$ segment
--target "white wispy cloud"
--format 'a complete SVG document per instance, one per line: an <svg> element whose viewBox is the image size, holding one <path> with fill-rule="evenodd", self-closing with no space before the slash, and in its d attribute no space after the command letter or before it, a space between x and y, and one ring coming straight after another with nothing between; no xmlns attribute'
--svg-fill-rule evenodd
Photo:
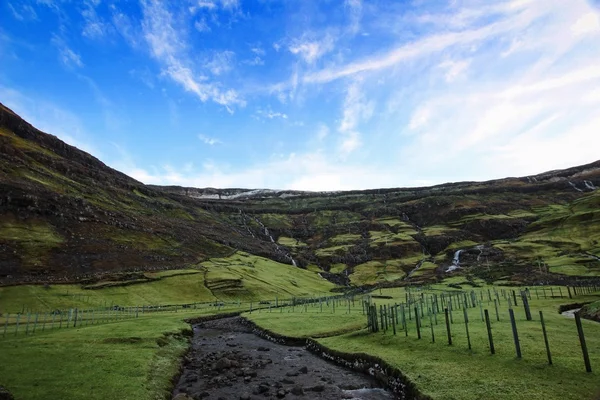
<svg viewBox="0 0 600 400"><path fill-rule="evenodd" d="M57 49L59 53L59 58L64 65L71 68L74 67L78 67L80 68L84 66L84 64L81 59L81 56L69 47L64 39L57 35L53 34L51 42Z"/></svg>
<svg viewBox="0 0 600 400"><path fill-rule="evenodd" d="M216 138L211 137L201 134L199 134L198 137L202 142L208 145L212 146L216 144L222 144L222 141Z"/></svg>
<svg viewBox="0 0 600 400"><path fill-rule="evenodd" d="M280 112L276 112L274 111L269 107L265 108L267 109L258 108L255 113L255 117L256 115L260 120L260 118L275 119L275 118L288 119L288 115L284 113Z"/></svg>
<svg viewBox="0 0 600 400"><path fill-rule="evenodd" d="M14 18L20 21L31 20L37 20L38 16L35 10L31 5L27 4L13 4L13 2L7 2L6 4L8 8L11 12Z"/></svg>
<svg viewBox="0 0 600 400"><path fill-rule="evenodd" d="M373 114L375 106L374 102L366 99L361 87L361 82L355 79L347 88L342 111L342 119L338 129L342 136L340 148L342 154L347 155L360 147L361 143L360 133L358 130L360 124L369 120Z"/></svg>
<svg viewBox="0 0 600 400"><path fill-rule="evenodd" d="M83 36L93 39L98 39L110 33L113 28L111 24L100 18L96 10L97 2L91 1L85 1L83 4L83 8L81 12L84 22L84 26L82 32Z"/></svg>
<svg viewBox="0 0 600 400"><path fill-rule="evenodd" d="M352 35L356 34L360 31L361 27L360 22L361 24L362 13L363 9L362 0L344 0L344 6L347 10L349 22L348 26L348 30Z"/></svg>
<svg viewBox="0 0 600 400"><path fill-rule="evenodd" d="M293 39L287 49L293 54L297 55L307 63L312 64L324 55L334 49L334 39L332 35L327 34L320 38L315 38L310 34L306 34L299 38Z"/></svg>
<svg viewBox="0 0 600 400"><path fill-rule="evenodd" d="M214 53L209 61L205 62L205 66L209 69L211 73L215 75L219 75L223 74L232 70L235 57L235 52L228 50L223 51L219 51Z"/></svg>
<svg viewBox="0 0 600 400"><path fill-rule="evenodd" d="M206 77L194 71L196 67L188 56L188 43L182 29L178 29L178 23L169 10L165 8L162 2L150 0L142 0L142 8L144 16L142 26L144 37L150 49L151 55L163 65L163 73L170 77L187 91L195 94L203 102L210 100L227 108L228 111L233 112L232 106L245 106L245 102L235 89L222 89L218 83L209 81Z"/></svg>
<svg viewBox="0 0 600 400"><path fill-rule="evenodd" d="M209 32L212 30L211 29L206 20L206 18L202 17L194 22L194 26L197 31L200 32Z"/></svg>

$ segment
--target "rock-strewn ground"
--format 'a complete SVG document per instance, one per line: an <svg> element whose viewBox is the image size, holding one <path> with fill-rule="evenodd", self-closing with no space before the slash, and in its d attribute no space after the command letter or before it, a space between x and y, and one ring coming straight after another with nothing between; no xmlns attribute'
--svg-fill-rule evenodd
<svg viewBox="0 0 600 400"><path fill-rule="evenodd" d="M185 360L183 372L172 394L178 399L292 399L361 399L368 400L393 399L392 394L380 388L372 378L334 365L314 355L300 347L292 347L275 344L253 335L248 328L241 324L239 318L229 318L204 323L195 326L192 348Z"/></svg>

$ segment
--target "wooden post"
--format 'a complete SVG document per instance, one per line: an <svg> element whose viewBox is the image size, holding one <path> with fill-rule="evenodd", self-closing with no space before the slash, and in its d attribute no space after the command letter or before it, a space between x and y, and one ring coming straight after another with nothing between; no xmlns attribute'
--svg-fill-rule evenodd
<svg viewBox="0 0 600 400"><path fill-rule="evenodd" d="M490 351L492 355L495 354L495 350L493 340L492 332L491 327L488 310L486 308L484 311L486 326L488 334L488 338L490 347Z"/></svg>
<svg viewBox="0 0 600 400"><path fill-rule="evenodd" d="M569 298L572 299L572 294L569 286L567 286L568 294Z"/></svg>
<svg viewBox="0 0 600 400"><path fill-rule="evenodd" d="M16 321L15 336L16 336L18 332L20 316L22 314L17 314Z"/></svg>
<svg viewBox="0 0 600 400"><path fill-rule="evenodd" d="M421 339L420 324L420 319L421 319L418 312L418 308L419 307L415 306L415 320L416 324L417 334L418 339Z"/></svg>
<svg viewBox="0 0 600 400"><path fill-rule="evenodd" d="M587 372L592 372L589 356L582 326L580 317L577 312L576 314L575 312L575 318L576 324L583 355L586 371Z"/></svg>
<svg viewBox="0 0 600 400"><path fill-rule="evenodd" d="M514 301L514 305L515 307L518 306L516 292L515 290L512 290L513 297Z"/></svg>
<svg viewBox="0 0 600 400"><path fill-rule="evenodd" d="M29 327L30 319L31 315L29 311L27 315L26 330L26 335L28 335L29 331Z"/></svg>
<svg viewBox="0 0 600 400"><path fill-rule="evenodd" d="M387 305L384 305L383 307L384 325L384 332L387 332L388 328L388 309Z"/></svg>
<svg viewBox="0 0 600 400"><path fill-rule="evenodd" d="M525 292L521 292L523 305L525 310L527 322L532 320L532 316L531 314L529 305L526 293Z"/></svg>
<svg viewBox="0 0 600 400"><path fill-rule="evenodd" d="M394 337L397 334L396 329L395 317L395 313L393 311L393 307L391 310L391 321L393 332Z"/></svg>
<svg viewBox="0 0 600 400"><path fill-rule="evenodd" d="M408 335L408 326L406 320L406 315L405 308L404 304L400 307L402 307L401 311L402 317L402 322L406 338Z"/></svg>
<svg viewBox="0 0 600 400"><path fill-rule="evenodd" d="M539 312L542 328L544 339L547 355L549 365L552 365L552 359L549 344L548 338L545 325L543 316L543 312L540 310Z"/></svg>
<svg viewBox="0 0 600 400"><path fill-rule="evenodd" d="M500 321L498 307L498 303L496 299L494 299L495 313L496 313L497 321Z"/></svg>
<svg viewBox="0 0 600 400"><path fill-rule="evenodd" d="M432 316L430 312L429 316L430 324L431 329L432 343L435 343L435 338L434 329L432 321Z"/></svg>
<svg viewBox="0 0 600 400"><path fill-rule="evenodd" d="M38 319L39 314L37 312L35 315L34 325L33 329L32 334L35 333L37 327Z"/></svg>
<svg viewBox="0 0 600 400"><path fill-rule="evenodd" d="M466 309L463 309L464 319L466 332L468 343L468 347L470 351L471 349L470 335L469 333L468 322L469 324L468 315ZM481 303L480 304L481 306Z"/></svg>
<svg viewBox="0 0 600 400"><path fill-rule="evenodd" d="M449 312L448 308L445 308L445 317L447 333L448 340L448 344L451 345L452 345L452 340L450 327L449 316Z"/></svg>
<svg viewBox="0 0 600 400"><path fill-rule="evenodd" d="M521 358L521 351L517 328L513 309L509 309L509 313L511 322L513 337L514 340L517 357L517 358Z"/></svg>

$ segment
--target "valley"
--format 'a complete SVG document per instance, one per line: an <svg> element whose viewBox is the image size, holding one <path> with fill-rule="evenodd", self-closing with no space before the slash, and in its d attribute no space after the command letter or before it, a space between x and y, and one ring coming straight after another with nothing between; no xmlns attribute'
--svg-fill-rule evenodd
<svg viewBox="0 0 600 400"><path fill-rule="evenodd" d="M374 377L380 386L393 390L393 382L402 382L399 398L442 399L591 399L599 392L600 326L597 322L600 274L600 162L524 177L478 182L460 182L426 187L320 192L255 189L224 189L145 185L105 165L98 159L37 129L0 104L0 354L0 384L20 399L65 398L171 399L182 363L186 363L193 327L214 316L238 317L257 327L251 332L331 355L330 360L365 359L390 368ZM578 304L593 371L585 373L575 321L559 314L561 307ZM554 358L553 366L547 362L538 311L543 312ZM293 398L292 388L282 387L281 378L261 394ZM490 354L483 308L490 316L498 354ZM515 357L510 313L518 328L524 357ZM365 310L374 305L382 328L374 333ZM526 318L522 294L530 301L533 319ZM445 332L444 310L450 310L452 332ZM408 321L399 321L399 308L408 313ZM332 385L327 391L358 390ZM201 391L208 387L199 375ZM216 361L202 353L199 359ZM446 344L445 334L455 341Z"/></svg>

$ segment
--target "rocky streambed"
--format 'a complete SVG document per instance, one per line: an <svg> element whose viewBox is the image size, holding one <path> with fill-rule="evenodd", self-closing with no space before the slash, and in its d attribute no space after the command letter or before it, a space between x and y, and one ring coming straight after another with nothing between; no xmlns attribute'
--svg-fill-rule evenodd
<svg viewBox="0 0 600 400"><path fill-rule="evenodd" d="M351 399L373 400L394 399L393 395L379 386L374 378L341 367L320 358L301 347L286 346L268 341L253 334L251 329L242 323L240 316L205 322L195 325L191 349L185 358L182 373L173 392L174 398L178 400L219 399L322 399L326 400Z"/></svg>

